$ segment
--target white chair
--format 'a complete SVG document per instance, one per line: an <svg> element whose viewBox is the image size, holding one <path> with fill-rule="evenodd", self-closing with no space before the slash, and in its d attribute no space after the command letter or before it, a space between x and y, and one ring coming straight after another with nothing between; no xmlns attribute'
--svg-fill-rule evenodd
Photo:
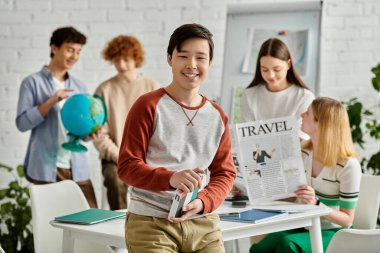
<svg viewBox="0 0 380 253"><path fill-rule="evenodd" d="M363 174L362 176L357 206L355 210L355 214L353 224L353 228L358 229L375 229L376 227L378 215L380 204L380 176L376 176L367 174Z"/></svg>
<svg viewBox="0 0 380 253"><path fill-rule="evenodd" d="M380 229L375 229L376 227L380 204L380 176L376 176L364 174L362 176L357 206L355 210L353 225L353 229L343 229L337 232L332 239L327 249L326 253L336 253L343 252L347 253L366 252L380 252Z"/></svg>
<svg viewBox="0 0 380 253"><path fill-rule="evenodd" d="M31 185L30 190L32 214L32 223L34 238L35 253L42 253L61 252L62 246L63 231L53 227L48 223L57 216L60 216L75 212L81 211L90 208L88 203L83 193L78 185L74 182L70 180L66 180L60 182L42 185ZM74 252L105 252L112 253L113 251L109 247L86 241L75 240Z"/></svg>
<svg viewBox="0 0 380 253"><path fill-rule="evenodd" d="M378 253L380 250L380 229L342 229L337 232L332 239L327 249L326 253L357 253L361 252L370 253Z"/></svg>

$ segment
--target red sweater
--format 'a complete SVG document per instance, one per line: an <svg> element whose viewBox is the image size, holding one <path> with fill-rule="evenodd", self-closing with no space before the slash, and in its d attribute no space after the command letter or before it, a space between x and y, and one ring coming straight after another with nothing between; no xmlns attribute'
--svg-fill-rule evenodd
<svg viewBox="0 0 380 253"><path fill-rule="evenodd" d="M197 168L208 169L210 173L210 180L207 186L197 195L204 203L204 213L209 213L219 207L232 187L236 174L232 160L230 135L227 118L222 109L213 102L204 97L202 103L197 107L188 107L175 100L162 88L140 97L132 107L126 121L118 161L118 175L126 184L133 186L131 192L131 202L129 206L129 212L147 216L163 217L168 214L175 191L169 186L169 178L177 171Z"/></svg>

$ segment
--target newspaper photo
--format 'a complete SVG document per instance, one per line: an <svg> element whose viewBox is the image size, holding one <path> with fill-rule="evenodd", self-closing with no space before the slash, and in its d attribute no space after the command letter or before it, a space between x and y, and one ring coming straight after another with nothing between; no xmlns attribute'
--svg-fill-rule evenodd
<svg viewBox="0 0 380 253"><path fill-rule="evenodd" d="M254 205L259 203L291 197L295 196L294 192L298 186L307 183L305 172L301 156L299 133L299 127L295 116L287 117L236 124L234 129L233 152L237 166L238 173L235 185L239 188L243 184L251 204Z"/></svg>

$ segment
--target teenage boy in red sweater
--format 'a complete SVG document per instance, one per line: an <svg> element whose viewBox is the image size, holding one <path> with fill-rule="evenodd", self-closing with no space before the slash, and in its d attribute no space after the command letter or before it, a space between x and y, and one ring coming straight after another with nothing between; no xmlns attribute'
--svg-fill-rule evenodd
<svg viewBox="0 0 380 253"><path fill-rule="evenodd" d="M126 220L126 243L130 252L225 252L220 229L218 216L210 213L219 207L232 187L236 175L232 160L230 139L227 118L222 109L216 104L199 93L200 86L207 76L213 57L213 46L212 35L209 30L199 24L186 24L176 29L170 38L167 54L167 60L172 69L173 77L172 82L165 87L141 96L131 108L126 121L118 162L118 175L125 183L132 186L129 210ZM201 185L201 175L206 168L210 171L209 184L200 192L195 200L183 207L183 216L169 220L167 218L176 188L188 193ZM193 217L195 213L203 216Z"/></svg>

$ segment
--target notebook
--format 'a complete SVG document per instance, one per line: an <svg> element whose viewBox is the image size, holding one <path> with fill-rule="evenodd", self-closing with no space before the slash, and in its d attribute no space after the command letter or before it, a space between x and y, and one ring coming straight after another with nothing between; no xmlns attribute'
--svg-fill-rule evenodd
<svg viewBox="0 0 380 253"><path fill-rule="evenodd" d="M225 215L221 214L220 217L221 220L230 221L244 222L253 223L258 223L277 218L289 214L285 212L268 211L262 210L253 209L251 210L245 211L240 213Z"/></svg>
<svg viewBox="0 0 380 253"><path fill-rule="evenodd" d="M91 208L83 211L57 217L55 217L55 221L67 223L80 224L87 225L94 224L106 221L113 219L125 217L126 213L127 212L122 212L107 210L99 209L95 208Z"/></svg>

